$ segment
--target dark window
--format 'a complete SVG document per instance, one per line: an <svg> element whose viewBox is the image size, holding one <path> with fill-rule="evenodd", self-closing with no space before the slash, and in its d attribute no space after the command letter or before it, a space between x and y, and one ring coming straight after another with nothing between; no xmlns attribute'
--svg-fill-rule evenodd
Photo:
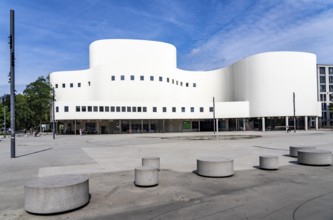
<svg viewBox="0 0 333 220"><path fill-rule="evenodd" d="M68 106L64 106L64 112L68 112L69 111L69 107Z"/></svg>
<svg viewBox="0 0 333 220"><path fill-rule="evenodd" d="M122 112L126 112L126 107L124 106L122 106L121 109Z"/></svg>
<svg viewBox="0 0 333 220"><path fill-rule="evenodd" d="M320 85L320 92L326 92L326 86L324 85Z"/></svg>
<svg viewBox="0 0 333 220"><path fill-rule="evenodd" d="M143 112L147 112L147 107L143 107Z"/></svg>
<svg viewBox="0 0 333 220"><path fill-rule="evenodd" d="M329 85L329 92L333 92L333 85ZM329 101L333 101L332 99Z"/></svg>
<svg viewBox="0 0 333 220"><path fill-rule="evenodd" d="M116 108L116 112L120 112L120 106L117 106Z"/></svg>
<svg viewBox="0 0 333 220"><path fill-rule="evenodd" d="M127 106L127 112L131 112L131 107L129 106Z"/></svg>
<svg viewBox="0 0 333 220"><path fill-rule="evenodd" d="M55 88L58 88L58 84L55 84Z"/></svg>
<svg viewBox="0 0 333 220"><path fill-rule="evenodd" d="M110 107L109 106L105 106L105 112L109 112L110 111Z"/></svg>
<svg viewBox="0 0 333 220"><path fill-rule="evenodd" d="M81 83L78 83L77 86L80 87L81 87Z"/></svg>
<svg viewBox="0 0 333 220"><path fill-rule="evenodd" d="M141 82L142 81L144 81L144 76L142 74L140 77Z"/></svg>
<svg viewBox="0 0 333 220"><path fill-rule="evenodd" d="M110 110L112 111L110 112L115 112L115 107L113 106L111 106Z"/></svg>
<svg viewBox="0 0 333 220"><path fill-rule="evenodd" d="M154 76L150 76L150 81L154 81Z"/></svg>
<svg viewBox="0 0 333 220"><path fill-rule="evenodd" d="M163 112L167 112L167 107L163 107Z"/></svg>
<svg viewBox="0 0 333 220"><path fill-rule="evenodd" d="M325 83L325 76L320 76L320 83Z"/></svg>
<svg viewBox="0 0 333 220"><path fill-rule="evenodd" d="M329 67L329 74L332 75L333 73L333 67Z"/></svg>
<svg viewBox="0 0 333 220"><path fill-rule="evenodd" d="M138 112L141 112L142 110L142 108L141 107L137 107Z"/></svg>
<svg viewBox="0 0 333 220"><path fill-rule="evenodd" d="M204 107L200 107L200 112L204 112Z"/></svg>
<svg viewBox="0 0 333 220"><path fill-rule="evenodd" d="M73 88L73 83L70 83L70 88Z"/></svg>
<svg viewBox="0 0 333 220"><path fill-rule="evenodd" d="M82 108L81 106L82 112L86 112L86 106L82 106Z"/></svg>
<svg viewBox="0 0 333 220"><path fill-rule="evenodd" d="M161 81L163 81L163 77L161 75L159 78L159 81L163 82Z"/></svg>
<svg viewBox="0 0 333 220"><path fill-rule="evenodd" d="M121 80L125 80L125 76L123 75L121 75Z"/></svg>
<svg viewBox="0 0 333 220"><path fill-rule="evenodd" d="M172 107L172 112L176 112L176 107Z"/></svg>
<svg viewBox="0 0 333 220"><path fill-rule="evenodd" d="M329 76L329 83L333 83L333 76Z"/></svg>
<svg viewBox="0 0 333 220"><path fill-rule="evenodd" d="M209 107L209 111L212 112L213 112L213 107Z"/></svg>
<svg viewBox="0 0 333 220"><path fill-rule="evenodd" d="M178 81L176 81L176 85L178 85Z"/></svg>
<svg viewBox="0 0 333 220"><path fill-rule="evenodd" d="M153 107L153 112L157 112L157 107Z"/></svg>
<svg viewBox="0 0 333 220"><path fill-rule="evenodd" d="M196 87L196 83L193 83L193 87Z"/></svg>
<svg viewBox="0 0 333 220"><path fill-rule="evenodd" d="M76 112L80 112L80 106L76 106Z"/></svg>
<svg viewBox="0 0 333 220"><path fill-rule="evenodd" d="M115 81L115 75L112 75L111 78L112 81Z"/></svg>
<svg viewBox="0 0 333 220"><path fill-rule="evenodd" d="M59 112L59 107L57 106L56 108L56 112Z"/></svg>
<svg viewBox="0 0 333 220"><path fill-rule="evenodd" d="M93 106L93 110L94 112L98 112L98 107L97 106Z"/></svg>
<svg viewBox="0 0 333 220"><path fill-rule="evenodd" d="M92 112L92 106L88 106L88 112Z"/></svg>
<svg viewBox="0 0 333 220"><path fill-rule="evenodd" d="M186 87L190 86L189 85L189 83L186 83Z"/></svg>
<svg viewBox="0 0 333 220"><path fill-rule="evenodd" d="M319 68L320 74L325 74L325 67L321 67Z"/></svg>
<svg viewBox="0 0 333 220"><path fill-rule="evenodd" d="M182 107L181 110L183 112L185 112L185 107Z"/></svg>
<svg viewBox="0 0 333 220"><path fill-rule="evenodd" d="M167 80L168 84L170 80L168 77Z"/></svg>
<svg viewBox="0 0 333 220"><path fill-rule="evenodd" d="M65 88L65 84L62 84L62 87Z"/></svg>
<svg viewBox="0 0 333 220"><path fill-rule="evenodd" d="M137 110L137 108L136 107L132 107L132 112L136 112Z"/></svg>
<svg viewBox="0 0 333 220"><path fill-rule="evenodd" d="M326 94L320 94L320 101L326 101Z"/></svg>
<svg viewBox="0 0 333 220"><path fill-rule="evenodd" d="M90 80L89 82L88 80L88 86L92 85L91 84Z"/></svg>
<svg viewBox="0 0 333 220"><path fill-rule="evenodd" d="M174 84L174 79L172 79L172 84Z"/></svg>
<svg viewBox="0 0 333 220"><path fill-rule="evenodd" d="M194 112L194 107L191 107L191 110L189 111Z"/></svg>
<svg viewBox="0 0 333 220"><path fill-rule="evenodd" d="M131 75L130 78L131 80L135 80L135 79L134 75Z"/></svg>
<svg viewBox="0 0 333 220"><path fill-rule="evenodd" d="M104 112L104 106L99 106L99 112Z"/></svg>
<svg viewBox="0 0 333 220"><path fill-rule="evenodd" d="M183 82L180 82L180 86L183 86Z"/></svg>

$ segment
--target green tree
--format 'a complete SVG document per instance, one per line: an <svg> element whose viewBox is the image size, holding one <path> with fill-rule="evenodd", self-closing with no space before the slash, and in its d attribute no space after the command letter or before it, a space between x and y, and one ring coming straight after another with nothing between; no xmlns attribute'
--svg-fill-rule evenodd
<svg viewBox="0 0 333 220"><path fill-rule="evenodd" d="M43 77L39 77L37 80L27 85L26 89L23 91L23 95L27 96L26 97L26 103L30 110L30 114L27 110L26 115L30 115L29 121L29 125L33 127L38 127L40 124L45 123L49 123L50 121L50 111L52 96L52 89L47 79Z"/></svg>
<svg viewBox="0 0 333 220"><path fill-rule="evenodd" d="M32 117L32 112L28 104L27 100L27 96L22 94L18 94L15 98L15 106L16 116L15 114L16 120L16 129L19 130L25 129L29 129L34 126L33 125L30 120Z"/></svg>

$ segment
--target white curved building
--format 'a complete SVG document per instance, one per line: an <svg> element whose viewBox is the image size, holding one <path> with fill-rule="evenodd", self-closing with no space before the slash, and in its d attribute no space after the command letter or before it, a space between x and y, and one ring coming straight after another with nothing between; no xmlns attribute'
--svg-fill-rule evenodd
<svg viewBox="0 0 333 220"><path fill-rule="evenodd" d="M126 40L114 39L94 41L90 46L90 68L86 70L55 72L50 74L50 81L55 90L55 118L59 128L62 132L71 133L80 129L94 133L149 132L170 132L193 131L219 130L262 130L283 128L293 124L293 93L296 94L295 105L298 128L316 127L318 119L321 114L321 106L317 98L316 56L310 53L294 52L269 52L251 56L224 68L210 71L188 71L177 68L176 57L176 48L172 45L166 43L140 40ZM213 124L214 113L216 119Z"/></svg>

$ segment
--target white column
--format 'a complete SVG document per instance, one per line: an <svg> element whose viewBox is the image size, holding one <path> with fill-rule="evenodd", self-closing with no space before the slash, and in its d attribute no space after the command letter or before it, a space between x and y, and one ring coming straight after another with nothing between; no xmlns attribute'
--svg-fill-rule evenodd
<svg viewBox="0 0 333 220"><path fill-rule="evenodd" d="M216 120L216 132L219 132L218 121L217 117Z"/></svg>
<svg viewBox="0 0 333 220"><path fill-rule="evenodd" d="M306 116L304 117L305 127L305 131L309 130L308 129L308 116Z"/></svg>
<svg viewBox="0 0 333 220"><path fill-rule="evenodd" d="M200 133L200 120L198 120L198 130Z"/></svg>
<svg viewBox="0 0 333 220"><path fill-rule="evenodd" d="M318 130L318 117L316 115L315 120L315 129Z"/></svg>
<svg viewBox="0 0 333 220"><path fill-rule="evenodd" d="M129 133L132 133L132 124L130 119L129 122Z"/></svg>
<svg viewBox="0 0 333 220"><path fill-rule="evenodd" d="M225 119L225 127L226 131L229 131L229 119Z"/></svg>
<svg viewBox="0 0 333 220"><path fill-rule="evenodd" d="M262 131L265 132L265 117L262 117Z"/></svg>
<svg viewBox="0 0 333 220"><path fill-rule="evenodd" d="M285 125L287 132L289 128L289 118L287 115L285 118Z"/></svg>
<svg viewBox="0 0 333 220"><path fill-rule="evenodd" d="M246 131L246 121L244 117L243 120L243 131Z"/></svg>
<svg viewBox="0 0 333 220"><path fill-rule="evenodd" d="M143 133L143 120L141 120L141 133Z"/></svg>

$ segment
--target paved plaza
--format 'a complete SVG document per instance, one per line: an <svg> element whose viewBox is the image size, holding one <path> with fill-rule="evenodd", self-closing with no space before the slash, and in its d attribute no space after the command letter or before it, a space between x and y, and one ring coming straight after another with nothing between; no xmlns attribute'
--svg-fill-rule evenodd
<svg viewBox="0 0 333 220"><path fill-rule="evenodd" d="M297 164L297 158L289 157L289 146L315 146L320 149L333 151L333 131L322 130L318 131L300 131L288 133L281 131L257 132L221 132L217 134L209 133L177 133L98 135L58 135L54 141L51 134L38 137L18 135L16 139L16 159L10 159L10 137L2 138L0 144L0 219L151 219L272 219L289 219L310 220L333 219L333 166L306 166ZM89 178L91 199L88 205L75 211L56 215L43 216L30 214L24 211L24 184L34 178L59 174L86 174ZM196 158L218 156L234 159L235 176L227 178L209 178L196 175ZM134 169L141 165L141 158L148 156L160 156L161 168L159 175L159 185L155 187L135 187L134 182ZM275 171L258 170L259 155L278 155L280 169Z"/></svg>

